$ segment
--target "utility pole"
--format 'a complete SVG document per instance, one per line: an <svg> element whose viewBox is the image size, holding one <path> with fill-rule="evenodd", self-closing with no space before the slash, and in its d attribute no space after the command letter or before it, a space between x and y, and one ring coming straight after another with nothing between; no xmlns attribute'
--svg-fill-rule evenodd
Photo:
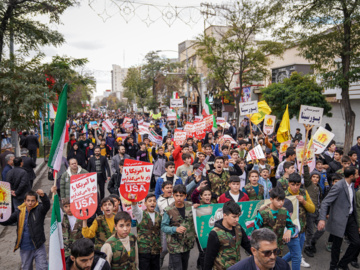
<svg viewBox="0 0 360 270"><path fill-rule="evenodd" d="M189 104L190 100L189 85L189 79L187 75L187 121L190 121L189 112ZM188 72L189 65L188 56L188 52L187 54L188 48L186 44L186 61L187 71L185 72Z"/></svg>

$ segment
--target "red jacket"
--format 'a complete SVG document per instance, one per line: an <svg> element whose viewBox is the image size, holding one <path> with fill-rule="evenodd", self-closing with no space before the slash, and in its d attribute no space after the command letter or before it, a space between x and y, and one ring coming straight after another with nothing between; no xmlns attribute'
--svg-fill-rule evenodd
<svg viewBox="0 0 360 270"><path fill-rule="evenodd" d="M219 198L218 204L219 203L224 203L228 201L233 200L232 196L230 195L229 191L226 191L226 192L222 194ZM247 201L249 201L249 199L248 195L243 192L240 190L238 202Z"/></svg>
<svg viewBox="0 0 360 270"><path fill-rule="evenodd" d="M173 155L175 166L175 173L177 169L177 168L185 163L184 162L182 159L182 155L181 150L182 150L182 146L178 146L174 149L173 154ZM193 159L191 156L191 164L193 163Z"/></svg>

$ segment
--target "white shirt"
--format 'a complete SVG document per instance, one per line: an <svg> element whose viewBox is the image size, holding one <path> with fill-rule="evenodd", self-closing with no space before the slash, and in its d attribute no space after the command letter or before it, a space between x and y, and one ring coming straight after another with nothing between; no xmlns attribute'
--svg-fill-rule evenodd
<svg viewBox="0 0 360 270"><path fill-rule="evenodd" d="M71 231L75 230L74 229L75 224L77 219L75 216L69 216L68 214L68 219L71 227Z"/></svg>
<svg viewBox="0 0 360 270"><path fill-rule="evenodd" d="M135 205L131 205L132 207L132 213L135 218L138 222L139 224L142 221L143 217L143 212L139 207L137 204ZM152 213L148 212L149 215L153 223L154 225L155 223L155 212Z"/></svg>
<svg viewBox="0 0 360 270"><path fill-rule="evenodd" d="M232 197L235 202L238 202L239 197L240 193L236 195L232 194L230 190L229 192L230 196Z"/></svg>
<svg viewBox="0 0 360 270"><path fill-rule="evenodd" d="M353 210L353 200L354 196L352 187L352 183L348 184L349 183L345 180L346 183L348 188L350 203L350 207L349 214L352 214Z"/></svg>
<svg viewBox="0 0 360 270"><path fill-rule="evenodd" d="M246 171L244 170L242 175L239 176L240 180L240 190L242 190L242 189L246 184L245 185L246 181Z"/></svg>

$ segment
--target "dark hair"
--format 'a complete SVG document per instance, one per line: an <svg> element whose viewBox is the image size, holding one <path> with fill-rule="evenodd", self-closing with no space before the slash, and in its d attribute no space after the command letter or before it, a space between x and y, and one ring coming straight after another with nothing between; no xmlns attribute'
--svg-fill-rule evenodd
<svg viewBox="0 0 360 270"><path fill-rule="evenodd" d="M120 197L116 194L111 194L107 197L114 199L115 199L120 202L121 201Z"/></svg>
<svg viewBox="0 0 360 270"><path fill-rule="evenodd" d="M356 169L354 167L350 166L350 167L344 169L344 174L345 178L349 178L352 174L353 175L355 176L356 172Z"/></svg>
<svg viewBox="0 0 360 270"><path fill-rule="evenodd" d="M224 161L224 162L230 159L229 158L226 154L226 156L222 156Z"/></svg>
<svg viewBox="0 0 360 270"><path fill-rule="evenodd" d="M202 164L199 163L197 163L193 165L193 170L197 170L200 166Z"/></svg>
<svg viewBox="0 0 360 270"><path fill-rule="evenodd" d="M233 175L231 177L230 175L229 183L236 182L240 182L240 180L239 176Z"/></svg>
<svg viewBox="0 0 360 270"><path fill-rule="evenodd" d="M119 165L120 166L124 166L124 160L120 160Z"/></svg>
<svg viewBox="0 0 360 270"><path fill-rule="evenodd" d="M340 174L336 173L332 175L331 178L332 183L336 180L341 180L342 178L342 176Z"/></svg>
<svg viewBox="0 0 360 270"><path fill-rule="evenodd" d="M191 155L187 153L183 153L182 156L182 160L184 161L189 158L191 159Z"/></svg>
<svg viewBox="0 0 360 270"><path fill-rule="evenodd" d="M194 140L192 139L194 138L190 137L186 139L187 143L189 140Z"/></svg>
<svg viewBox="0 0 360 270"><path fill-rule="evenodd" d="M187 194L185 185L181 184L177 185L175 185L173 189L173 194L179 193L181 194L185 194L185 195Z"/></svg>
<svg viewBox="0 0 360 270"><path fill-rule="evenodd" d="M316 164L320 163L323 164L325 163L321 160L316 160Z"/></svg>
<svg viewBox="0 0 360 270"><path fill-rule="evenodd" d="M190 145L186 144L182 147L182 149L187 148L189 148L189 146Z"/></svg>
<svg viewBox="0 0 360 270"><path fill-rule="evenodd" d="M34 196L36 198L36 202L38 200L38 196L36 192L32 190L30 190L26 192L24 197L25 199L23 200L26 200L27 196Z"/></svg>
<svg viewBox="0 0 360 270"><path fill-rule="evenodd" d="M262 168L260 171L260 173L261 173L266 170L266 171L270 172L270 170L269 169L265 167L266 168Z"/></svg>
<svg viewBox="0 0 360 270"><path fill-rule="evenodd" d="M166 181L162 183L161 187L162 189L166 187L165 186L169 185L173 186L173 183L170 181Z"/></svg>
<svg viewBox="0 0 360 270"><path fill-rule="evenodd" d="M349 156L342 156L341 161L341 163L350 162L351 164L351 160Z"/></svg>
<svg viewBox="0 0 360 270"><path fill-rule="evenodd" d="M199 193L200 195L201 197L205 191L210 191L211 193L211 190L209 186L206 186L202 188Z"/></svg>
<svg viewBox="0 0 360 270"><path fill-rule="evenodd" d="M350 157L355 154L358 154L354 151L352 150L348 152L348 156Z"/></svg>
<svg viewBox="0 0 360 270"><path fill-rule="evenodd" d="M293 162L285 161L283 165L284 172L286 170L284 169L288 169L292 166L294 166L294 163Z"/></svg>
<svg viewBox="0 0 360 270"><path fill-rule="evenodd" d="M131 223L131 218L130 214L124 211L120 212L119 212L115 215L114 220L114 224L117 225L117 223L121 220L123 220L125 222L130 221Z"/></svg>
<svg viewBox="0 0 360 270"><path fill-rule="evenodd" d="M248 143L244 140L240 140L239 143L239 145L246 144ZM243 137L243 136L242 135L242 137Z"/></svg>
<svg viewBox="0 0 360 270"><path fill-rule="evenodd" d="M94 152L97 148L98 149L101 151L101 148L99 146L95 146L97 147L94 147Z"/></svg>
<svg viewBox="0 0 360 270"><path fill-rule="evenodd" d="M223 214L230 215L228 214L240 215L241 213L241 209L239 205L233 201L230 200L225 203L223 207Z"/></svg>
<svg viewBox="0 0 360 270"><path fill-rule="evenodd" d="M288 182L291 183L289 182L296 183L301 183L301 177L300 175L296 173L293 173L289 175L289 176Z"/></svg>
<svg viewBox="0 0 360 270"><path fill-rule="evenodd" d="M167 161L165 164L165 168L168 168L170 166L175 166L175 163L171 161Z"/></svg>
<svg viewBox="0 0 360 270"><path fill-rule="evenodd" d="M219 156L215 157L214 163L218 160L222 160L224 163L224 157L222 156Z"/></svg>
<svg viewBox="0 0 360 270"><path fill-rule="evenodd" d="M251 170L248 174L250 178L250 176L251 174L256 173L259 177L259 172L255 170Z"/></svg>
<svg viewBox="0 0 360 270"><path fill-rule="evenodd" d="M221 148L221 150L225 150L230 148L226 145L223 145Z"/></svg>
<svg viewBox="0 0 360 270"><path fill-rule="evenodd" d="M339 155L343 155L343 151L339 149L335 150L335 153L338 153Z"/></svg>
<svg viewBox="0 0 360 270"><path fill-rule="evenodd" d="M13 161L14 167L20 167L22 162L22 158L20 157L15 157Z"/></svg>
<svg viewBox="0 0 360 270"><path fill-rule="evenodd" d="M336 146L336 143L333 139L329 144L327 148L329 148L333 145L335 144Z"/></svg>
<svg viewBox="0 0 360 270"><path fill-rule="evenodd" d="M260 242L265 241L272 243L277 241L277 237L275 233L271 230L267 228L262 228L260 229L254 230L251 235L250 241L251 247L256 248L254 249L259 250L260 246Z"/></svg>
<svg viewBox="0 0 360 270"><path fill-rule="evenodd" d="M291 156L296 154L296 153L293 148L291 148L289 147L286 151L286 158L290 157Z"/></svg>
<svg viewBox="0 0 360 270"><path fill-rule="evenodd" d="M104 204L107 202L111 202L114 207L115 205L113 199L109 197L106 197L102 199L100 203L101 208L103 205Z"/></svg>
<svg viewBox="0 0 360 270"><path fill-rule="evenodd" d="M280 200L284 200L285 198L285 193L282 187L276 187L272 189L271 188L270 194L270 198L274 199L276 198Z"/></svg>
<svg viewBox="0 0 360 270"><path fill-rule="evenodd" d="M300 131L300 128L296 128L297 131Z"/></svg>
<svg viewBox="0 0 360 270"><path fill-rule="evenodd" d="M153 193L149 193L145 198L145 202L150 198L155 197L156 198L155 194Z"/></svg>
<svg viewBox="0 0 360 270"><path fill-rule="evenodd" d="M139 145L140 147L144 145L146 145L144 142L140 142Z"/></svg>
<svg viewBox="0 0 360 270"><path fill-rule="evenodd" d="M239 154L240 153L236 150L234 149L230 151L230 155L234 154L235 153Z"/></svg>
<svg viewBox="0 0 360 270"><path fill-rule="evenodd" d="M198 156L201 155L205 156L206 157L205 153L203 152L198 152Z"/></svg>
<svg viewBox="0 0 360 270"><path fill-rule="evenodd" d="M71 245L71 255L76 258L80 257L84 257L89 256L93 253L94 253L94 243L88 238L81 238L77 240Z"/></svg>
<svg viewBox="0 0 360 270"><path fill-rule="evenodd" d="M205 144L203 148L206 149L207 148L211 148L212 149L211 145L209 144Z"/></svg>

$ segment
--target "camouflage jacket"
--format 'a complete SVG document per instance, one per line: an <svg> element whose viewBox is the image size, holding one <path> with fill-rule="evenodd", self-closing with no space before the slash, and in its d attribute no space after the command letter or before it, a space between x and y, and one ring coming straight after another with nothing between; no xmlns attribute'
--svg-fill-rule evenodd
<svg viewBox="0 0 360 270"><path fill-rule="evenodd" d="M165 208L165 212L169 215L170 221L169 226L176 227L182 226L186 228L186 232L184 233L167 234L167 245L169 253L172 254L187 252L193 248L195 239L195 230L193 220L192 208L192 204L185 201L185 220L181 215L177 209L174 202L169 206Z"/></svg>
<svg viewBox="0 0 360 270"><path fill-rule="evenodd" d="M114 232L111 232L109 228L104 215L101 215L96 217L97 223L98 223L98 227L95 238L95 250L101 251L100 250L101 248L108 238L110 238L113 233Z"/></svg>
<svg viewBox="0 0 360 270"><path fill-rule="evenodd" d="M258 184L259 190L257 195L255 191L255 190L251 184L249 182L248 184L244 186L244 190L245 189L250 201L259 200L263 200L264 198L264 186L260 184Z"/></svg>
<svg viewBox="0 0 360 270"><path fill-rule="evenodd" d="M299 233L304 233L306 229L306 212L307 212L303 205L300 202L299 204L299 220L301 228ZM306 192L304 189L300 188L298 196L299 195L300 195L304 197L305 200L306 198ZM294 196L287 190L286 189L285 194L287 196Z"/></svg>
<svg viewBox="0 0 360 270"><path fill-rule="evenodd" d="M83 238L82 231L82 220L77 219L73 230L71 230L71 226L67 215L65 214L64 214L62 222L62 226L63 240L64 245L65 257L68 257L70 254L72 244L77 240Z"/></svg>
<svg viewBox="0 0 360 270"><path fill-rule="evenodd" d="M284 247L284 242L282 238L283 238L284 230L286 226L287 212L287 210L283 207L279 209L277 215L276 220L273 215L270 206L270 202L269 204L262 206L259 210L259 212L263 220L263 227L272 230L277 236L277 240L278 246L281 250L282 251Z"/></svg>
<svg viewBox="0 0 360 270"><path fill-rule="evenodd" d="M212 230L216 232L218 238L220 243L220 249L216 258L214 262L214 270L225 270L227 269L241 260L240 251L241 244L242 238L242 233L241 228L238 223L235 228L235 238L231 233L227 232L222 229L218 227L214 227Z"/></svg>
<svg viewBox="0 0 360 270"><path fill-rule="evenodd" d="M160 236L161 224L162 218L159 213L155 212L155 223L154 225L150 216L147 211L143 211L143 217L141 221L137 226L138 232L138 237L137 237L139 253L143 253L160 254L161 248L161 241Z"/></svg>
<svg viewBox="0 0 360 270"><path fill-rule="evenodd" d="M216 194L217 197L221 196L224 193L228 190L229 190L229 185L230 175L229 171L222 170L224 171L220 174L222 175L217 174L214 170L208 173L208 178L212 192L212 193Z"/></svg>
<svg viewBox="0 0 360 270"><path fill-rule="evenodd" d="M115 234L109 238L109 239L105 242L111 245L113 255L112 256L111 265L111 269L114 270L136 270L136 263L135 261L136 257L135 250L136 242L137 238L131 232L129 235L130 246L130 250L129 253Z"/></svg>
<svg viewBox="0 0 360 270"><path fill-rule="evenodd" d="M282 177L276 181L279 183L276 185L281 185L281 186L285 192L287 190L289 185L288 180L284 177Z"/></svg>

